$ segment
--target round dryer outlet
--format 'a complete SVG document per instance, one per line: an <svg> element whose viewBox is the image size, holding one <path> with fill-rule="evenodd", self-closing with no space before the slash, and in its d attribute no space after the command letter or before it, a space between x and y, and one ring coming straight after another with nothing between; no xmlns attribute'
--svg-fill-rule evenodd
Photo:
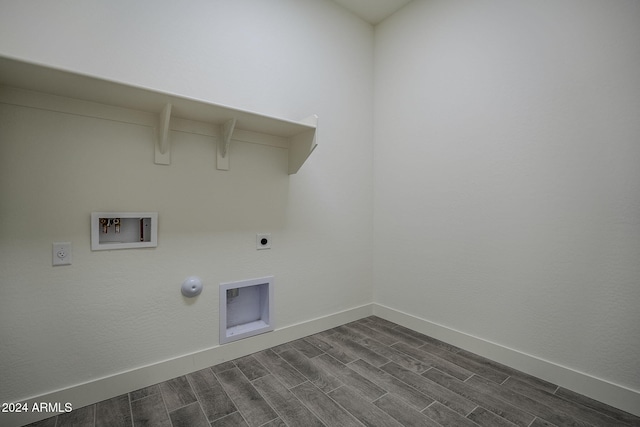
<svg viewBox="0 0 640 427"><path fill-rule="evenodd" d="M256 244L256 248L259 250L266 249L270 249L271 247L271 234L267 233L259 233L258 235L257 233Z"/></svg>

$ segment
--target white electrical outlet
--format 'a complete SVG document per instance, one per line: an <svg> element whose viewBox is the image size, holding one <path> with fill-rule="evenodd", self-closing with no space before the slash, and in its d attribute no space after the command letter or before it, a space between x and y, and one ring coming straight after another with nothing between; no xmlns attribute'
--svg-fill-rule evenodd
<svg viewBox="0 0 640 427"><path fill-rule="evenodd" d="M53 242L52 259L52 266L63 265L71 265L72 255L70 242Z"/></svg>
<svg viewBox="0 0 640 427"><path fill-rule="evenodd" d="M271 235L267 233L263 233L261 234L257 234L256 242L256 246L258 250L266 249L270 249L271 247Z"/></svg>

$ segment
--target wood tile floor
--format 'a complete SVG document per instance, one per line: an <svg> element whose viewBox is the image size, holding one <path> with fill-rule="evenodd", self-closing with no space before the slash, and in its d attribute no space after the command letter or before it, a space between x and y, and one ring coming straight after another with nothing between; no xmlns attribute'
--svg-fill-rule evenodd
<svg viewBox="0 0 640 427"><path fill-rule="evenodd" d="M38 427L88 426L92 427L145 426L177 427L276 426L304 427L323 426L493 426L640 426L640 418L379 318L372 316L349 324L123 395L32 424Z"/></svg>

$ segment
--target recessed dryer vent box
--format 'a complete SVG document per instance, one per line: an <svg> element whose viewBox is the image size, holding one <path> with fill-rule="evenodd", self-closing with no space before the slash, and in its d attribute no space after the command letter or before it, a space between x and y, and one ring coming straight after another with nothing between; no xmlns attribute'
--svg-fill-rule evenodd
<svg viewBox="0 0 640 427"><path fill-rule="evenodd" d="M153 247L157 247L157 228L158 216L157 212L93 212L91 215L91 246L92 250L104 250L138 248Z"/></svg>
<svg viewBox="0 0 640 427"><path fill-rule="evenodd" d="M273 276L261 278L220 284L220 343L223 344L274 330L272 311L273 301Z"/></svg>

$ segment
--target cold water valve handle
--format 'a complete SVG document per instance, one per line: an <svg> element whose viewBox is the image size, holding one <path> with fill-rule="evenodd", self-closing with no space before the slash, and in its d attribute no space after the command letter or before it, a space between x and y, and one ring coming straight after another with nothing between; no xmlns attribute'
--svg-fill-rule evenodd
<svg viewBox="0 0 640 427"><path fill-rule="evenodd" d="M183 282L181 287L181 291L184 296L189 298L194 297L198 295L202 292L203 286L201 281L199 277L194 276L190 276Z"/></svg>

